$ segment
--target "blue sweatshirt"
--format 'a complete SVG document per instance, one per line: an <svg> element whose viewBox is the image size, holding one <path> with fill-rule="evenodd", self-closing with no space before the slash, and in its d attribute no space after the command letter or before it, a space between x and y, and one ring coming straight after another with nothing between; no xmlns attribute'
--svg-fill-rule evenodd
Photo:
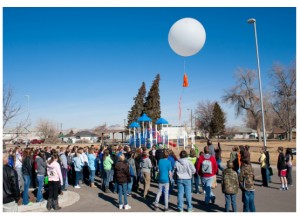
<svg viewBox="0 0 300 216"><path fill-rule="evenodd" d="M90 170L96 170L97 163L96 165L97 162L96 157L94 154L89 154L87 155L88 159L88 166Z"/></svg>
<svg viewBox="0 0 300 216"><path fill-rule="evenodd" d="M166 158L164 159L159 160L158 168L159 170L159 183L169 183L169 171L173 170L172 169L171 162Z"/></svg>

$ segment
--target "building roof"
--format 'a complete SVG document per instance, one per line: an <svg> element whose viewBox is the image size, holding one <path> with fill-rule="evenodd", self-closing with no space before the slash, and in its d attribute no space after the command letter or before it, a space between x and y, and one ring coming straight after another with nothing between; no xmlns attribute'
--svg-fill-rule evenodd
<svg viewBox="0 0 300 216"><path fill-rule="evenodd" d="M78 132L72 136L76 136L75 137L77 136L82 137L98 137L98 135L89 131L79 131L81 132Z"/></svg>
<svg viewBox="0 0 300 216"><path fill-rule="evenodd" d="M276 134L280 134L285 133L285 130L281 128L277 127L274 127L273 129L273 133Z"/></svg>
<svg viewBox="0 0 300 216"><path fill-rule="evenodd" d="M234 132L239 133L250 133L257 132L251 128L245 127L235 127L234 130Z"/></svg>

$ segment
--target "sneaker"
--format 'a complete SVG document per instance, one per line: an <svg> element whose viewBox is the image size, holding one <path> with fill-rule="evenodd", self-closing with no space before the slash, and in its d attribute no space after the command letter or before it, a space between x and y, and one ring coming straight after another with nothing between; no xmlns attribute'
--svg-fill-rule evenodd
<svg viewBox="0 0 300 216"><path fill-rule="evenodd" d="M280 187L279 191L280 190L282 191L286 189L284 187Z"/></svg>
<svg viewBox="0 0 300 216"><path fill-rule="evenodd" d="M124 209L127 210L131 209L131 205L130 207L128 204L124 206Z"/></svg>
<svg viewBox="0 0 300 216"><path fill-rule="evenodd" d="M285 187L285 190L289 190L289 188L287 187Z"/></svg>
<svg viewBox="0 0 300 216"><path fill-rule="evenodd" d="M78 188L76 189L82 188L78 185L77 185L73 188Z"/></svg>
<svg viewBox="0 0 300 216"><path fill-rule="evenodd" d="M188 210L188 212L195 212L193 211L195 210L192 209Z"/></svg>
<svg viewBox="0 0 300 216"><path fill-rule="evenodd" d="M123 205L119 205L119 209L123 209Z"/></svg>
<svg viewBox="0 0 300 216"><path fill-rule="evenodd" d="M25 206L29 206L34 205L32 204L34 203L30 202Z"/></svg>
<svg viewBox="0 0 300 216"><path fill-rule="evenodd" d="M183 210L182 209L178 209L179 212L183 212Z"/></svg>

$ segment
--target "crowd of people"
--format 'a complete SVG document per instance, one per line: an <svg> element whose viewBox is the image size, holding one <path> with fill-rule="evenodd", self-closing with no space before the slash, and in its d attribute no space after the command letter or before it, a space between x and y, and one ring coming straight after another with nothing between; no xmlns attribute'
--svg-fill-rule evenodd
<svg viewBox="0 0 300 216"><path fill-rule="evenodd" d="M216 149L208 139L207 144L201 152L193 148L188 151L182 150L177 157L171 149L165 148L162 144L153 146L149 151L145 147L133 149L129 146L117 145L108 146L102 145L98 147L93 145L84 147L72 146L52 148L48 146L43 148L19 148L11 149L3 156L3 211L17 211L17 203L22 196L22 205L33 205L29 198L29 186L37 189L36 202L44 202L43 189L47 192L47 209L59 210L58 196L64 192L71 184L76 189L80 189L82 184L88 185L92 188L96 188L95 183L95 176L100 176L102 190L106 193L118 193L119 201L119 209L132 209L128 201L133 192L139 193L141 184L143 186L141 196L147 200L151 182L158 182L158 188L155 201L153 205L155 210L158 208L160 197L164 195L164 211L168 211L169 195L177 188L177 203L178 211L182 212L184 208L184 193L186 198L187 212L193 211L192 200L192 194L205 193L204 205L210 205L215 203L216 197L212 190L217 186L217 175L221 176L221 184L225 199L225 209L228 213L232 205L232 211L237 212L236 196L240 188L242 192L243 212L256 212L255 205L254 171L251 163L250 146L233 146L226 169L222 165L222 149L219 142ZM289 148L283 154L283 147L278 147L279 152L277 167L281 183L281 190L288 190L292 182L292 166L293 156ZM270 165L270 157L267 147L262 147L259 162L261 166L262 186L267 187L271 181L272 169Z"/></svg>

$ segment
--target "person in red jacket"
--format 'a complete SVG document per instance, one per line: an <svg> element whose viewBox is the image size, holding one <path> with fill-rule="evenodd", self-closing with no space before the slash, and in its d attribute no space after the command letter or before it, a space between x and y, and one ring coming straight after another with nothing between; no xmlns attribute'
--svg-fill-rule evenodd
<svg viewBox="0 0 300 216"><path fill-rule="evenodd" d="M203 186L203 188L205 191L205 204L210 204L210 200L213 205L215 201L215 197L211 189L213 184L215 180L215 176L218 170L218 166L215 157L210 155L208 146L204 146L204 155L200 156L200 157L196 165L196 169L201 178Z"/></svg>

